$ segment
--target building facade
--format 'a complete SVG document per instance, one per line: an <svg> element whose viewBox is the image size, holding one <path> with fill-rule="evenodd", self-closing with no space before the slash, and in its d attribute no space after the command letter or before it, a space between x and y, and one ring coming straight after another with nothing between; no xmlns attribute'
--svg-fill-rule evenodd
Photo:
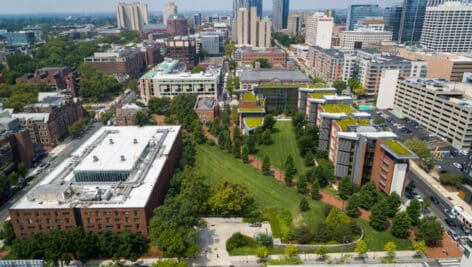
<svg viewBox="0 0 472 267"><path fill-rule="evenodd" d="M145 68L145 58L143 53L139 49L135 47L131 48L117 47L118 48L113 48L105 52L95 52L93 56L87 57L84 60L85 64L87 64L101 71L111 74L129 74L138 73Z"/></svg>
<svg viewBox="0 0 472 267"><path fill-rule="evenodd" d="M399 30L398 37L398 41L402 43L409 43L409 44L418 42L420 40L424 22L427 0L403 0L402 13Z"/></svg>
<svg viewBox="0 0 472 267"><path fill-rule="evenodd" d="M346 27L347 31L352 31L356 29L356 26L359 20L360 20L367 17L381 17L383 16L383 12L379 5L375 5L371 4L367 5L363 4L353 4L349 6L347 14Z"/></svg>
<svg viewBox="0 0 472 267"><path fill-rule="evenodd" d="M144 25L148 24L148 13L147 4L143 3L135 2L137 3L119 3L116 10L117 24L118 28L123 28L140 32L142 32L144 28Z"/></svg>
<svg viewBox="0 0 472 267"><path fill-rule="evenodd" d="M420 43L423 47L434 51L449 52L472 52L472 3L468 4L463 4L459 2L447 2L441 5L428 7L427 6Z"/></svg>
<svg viewBox="0 0 472 267"><path fill-rule="evenodd" d="M302 21L303 19L301 15L292 13L288 16L287 23L287 34L291 36L295 36L301 33L302 27Z"/></svg>
<svg viewBox="0 0 472 267"><path fill-rule="evenodd" d="M224 37L222 33L214 32L204 32L206 33L201 33L200 40L201 48L205 50L207 52L208 56L222 56L224 53Z"/></svg>
<svg viewBox="0 0 472 267"><path fill-rule="evenodd" d="M363 48L367 44L377 44L383 42L392 40L392 32L388 31L383 31L361 30L355 31L346 31L340 32L339 36L340 40L340 47L343 49L350 50Z"/></svg>
<svg viewBox="0 0 472 267"><path fill-rule="evenodd" d="M167 34L175 36L184 36L188 35L188 24L187 20L183 15L179 14L174 14L176 15L170 16L167 19Z"/></svg>
<svg viewBox="0 0 472 267"><path fill-rule="evenodd" d="M34 74L26 74L16 79L16 82L19 83L38 84L42 83L47 85L54 89L59 93L64 90L71 94L75 97L78 96L79 84L80 77L79 73L75 70L71 68L67 67L46 67L35 70Z"/></svg>
<svg viewBox="0 0 472 267"><path fill-rule="evenodd" d="M323 13L318 12L311 16L307 18L306 27L305 26L306 32L306 38L305 42L310 45L317 46L327 49L331 48L332 34L333 32L334 22L333 18L327 16Z"/></svg>
<svg viewBox="0 0 472 267"><path fill-rule="evenodd" d="M7 40L8 44L13 46L22 45L30 45L34 44L35 40L35 37L34 32L30 31L20 31L18 32L11 32L7 34Z"/></svg>
<svg viewBox="0 0 472 267"><path fill-rule="evenodd" d="M262 18L263 5L263 1L261 0L233 0L233 18L235 18L237 17L237 13L240 8L247 8L249 11L250 7L256 7L258 17Z"/></svg>
<svg viewBox="0 0 472 267"><path fill-rule="evenodd" d="M333 82L337 80L343 80L344 53L338 50L334 49L325 49L321 47L317 46L310 46L308 59L307 66L322 79L328 82Z"/></svg>
<svg viewBox="0 0 472 267"><path fill-rule="evenodd" d="M219 108L218 103L216 98L210 97L198 97L194 107L194 110L198 117L200 121L201 122L205 124L209 122L213 122L217 117L219 113Z"/></svg>
<svg viewBox="0 0 472 267"><path fill-rule="evenodd" d="M165 39L165 48L166 54L165 52L166 57L179 60L186 64L187 68L191 69L198 64L198 58L196 52L196 46L197 46L195 38L180 37L176 37L172 39Z"/></svg>
<svg viewBox="0 0 472 267"><path fill-rule="evenodd" d="M236 55L236 59L239 59L240 63L245 65L249 64L253 64L256 59L266 59L273 67L280 66L285 66L287 62L286 55L283 49L273 48L240 48L235 51Z"/></svg>
<svg viewBox="0 0 472 267"><path fill-rule="evenodd" d="M287 29L287 24L289 12L289 0L273 0L272 17L272 25L275 32L277 32L283 29Z"/></svg>
<svg viewBox="0 0 472 267"><path fill-rule="evenodd" d="M147 237L149 222L156 207L163 202L166 192L180 156L181 148L181 126L113 127L103 127L59 165L27 194L8 210L15 234L20 239L30 238L33 234L44 233L57 229L68 231L75 227L81 227L83 231L98 234L108 229L114 232L131 231Z"/></svg>
<svg viewBox="0 0 472 267"><path fill-rule="evenodd" d="M166 24L167 24L167 19L171 16L177 15L178 11L178 9L177 5L173 2L169 2L168 4L164 5L163 10L163 23Z"/></svg>
<svg viewBox="0 0 472 267"><path fill-rule="evenodd" d="M394 5L394 6L386 8L384 14L384 20L385 30L388 31L392 32L392 40L397 41L398 41L399 33L400 26L403 9L402 5Z"/></svg>

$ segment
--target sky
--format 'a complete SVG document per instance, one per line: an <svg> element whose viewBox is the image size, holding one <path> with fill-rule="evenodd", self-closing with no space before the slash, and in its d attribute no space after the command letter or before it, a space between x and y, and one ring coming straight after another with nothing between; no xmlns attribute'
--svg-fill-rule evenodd
<svg viewBox="0 0 472 267"><path fill-rule="evenodd" d="M131 2L139 0L0 0L0 14L14 14L37 13L71 13L100 12L114 12L116 6L118 2ZM290 9L310 9L333 8L347 8L348 5L354 3L370 3L379 4L383 6L389 6L395 2L401 2L401 0L391 1L393 0L290 0ZM180 10L232 10L232 0L173 0L177 5ZM163 5L169 0L140 0L148 4L148 11L154 11L161 10ZM264 10L270 10L272 6L272 0L263 0Z"/></svg>

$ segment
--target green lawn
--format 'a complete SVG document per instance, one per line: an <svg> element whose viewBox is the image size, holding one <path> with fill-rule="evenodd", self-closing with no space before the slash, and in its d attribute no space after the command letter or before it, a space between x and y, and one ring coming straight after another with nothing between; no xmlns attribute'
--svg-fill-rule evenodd
<svg viewBox="0 0 472 267"><path fill-rule="evenodd" d="M196 165L201 175L207 177L208 181L211 186L215 186L223 181L227 181L245 186L255 198L257 204L263 212L271 208L286 208L292 213L293 221L295 225L304 223L310 227L314 227L323 220L323 209L326 205L319 201L309 200L311 209L306 212L300 213L298 206L299 202L303 197L293 189L286 186L282 183L277 181L272 177L263 176L260 171L247 164L243 164L241 160L235 159L232 155L221 150L216 146L202 145L198 145L197 150ZM358 220L365 232L365 241L367 242L369 249L378 251L382 250L385 243L392 240L396 242L399 250L409 248L409 242L405 240L400 240L395 238L388 232L378 232L372 229L367 222ZM292 124L288 124L290 128Z"/></svg>
<svg viewBox="0 0 472 267"><path fill-rule="evenodd" d="M304 159L300 155L293 128L291 121L277 121L274 127L278 130L272 135L273 144L269 145L270 146L262 145L258 146L258 151L255 156L261 160L266 154L270 157L272 165L281 170L283 170L284 163L288 155L292 155L294 159L295 166L298 171L298 174L302 174L306 172L306 168L304 164Z"/></svg>

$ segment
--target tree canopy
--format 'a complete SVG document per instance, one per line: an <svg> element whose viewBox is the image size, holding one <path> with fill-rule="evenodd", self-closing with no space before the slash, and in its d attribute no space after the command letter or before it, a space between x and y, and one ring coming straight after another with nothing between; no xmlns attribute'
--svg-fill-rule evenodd
<svg viewBox="0 0 472 267"><path fill-rule="evenodd" d="M110 97L118 94L123 87L124 86L113 77L113 76L106 73L98 70L90 66L83 64L79 68L81 75L79 93L80 97L87 102L95 102L98 100L106 99Z"/></svg>

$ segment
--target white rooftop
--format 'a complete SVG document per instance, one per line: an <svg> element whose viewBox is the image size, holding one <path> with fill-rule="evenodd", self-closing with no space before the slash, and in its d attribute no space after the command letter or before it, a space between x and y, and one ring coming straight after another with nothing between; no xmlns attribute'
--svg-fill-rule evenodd
<svg viewBox="0 0 472 267"><path fill-rule="evenodd" d="M100 129L77 149L71 155L55 168L39 183L17 202L11 209L35 209L83 207L92 208L128 208L145 207L151 193L167 160L169 154L180 132L180 126L148 126L144 127L132 126L107 126ZM125 181L91 182L75 182L74 171L104 171L131 170L131 172ZM93 155L98 155L98 162L93 162ZM126 161L121 161L121 153L125 155ZM109 139L113 139L114 145L109 145ZM100 200L96 199L97 195L103 196ZM134 137L138 143L134 145Z"/></svg>

